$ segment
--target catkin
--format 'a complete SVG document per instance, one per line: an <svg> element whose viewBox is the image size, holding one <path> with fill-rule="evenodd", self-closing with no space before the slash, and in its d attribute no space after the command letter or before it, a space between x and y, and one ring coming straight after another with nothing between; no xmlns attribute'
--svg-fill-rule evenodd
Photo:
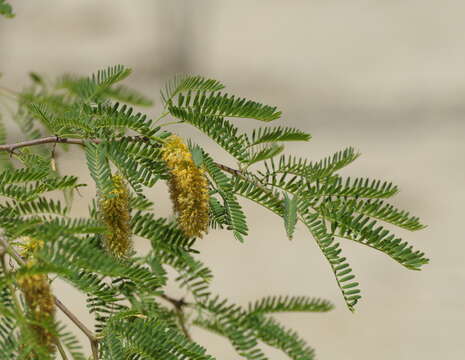
<svg viewBox="0 0 465 360"><path fill-rule="evenodd" d="M178 222L185 235L191 237L202 237L204 233L208 231L209 209L209 205L208 182L204 173L205 170L196 166L189 150L180 137L172 135L167 138L162 150L162 155L163 159L166 163L170 173L168 184L174 212L178 214Z"/></svg>
<svg viewBox="0 0 465 360"><path fill-rule="evenodd" d="M47 274L34 274L30 275L26 274L18 276L17 282L20 290L22 291L28 310L27 315L31 322L28 326L31 332L35 337L35 342L41 345L42 348L51 354L55 352L55 304L54 299L48 279ZM31 259L27 262L26 266L31 266L36 261Z"/></svg>
<svg viewBox="0 0 465 360"><path fill-rule="evenodd" d="M132 237L130 225L129 191L125 183L124 178L120 175L115 175L112 177L113 185L113 189L110 193L110 196L104 197L99 201L100 214L102 219L108 230L104 237L106 249L117 258L123 258L127 257L133 248Z"/></svg>

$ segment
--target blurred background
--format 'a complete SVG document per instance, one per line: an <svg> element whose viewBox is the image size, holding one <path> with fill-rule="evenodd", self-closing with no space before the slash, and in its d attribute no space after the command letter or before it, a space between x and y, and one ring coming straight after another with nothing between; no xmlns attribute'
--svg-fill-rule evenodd
<svg viewBox="0 0 465 360"><path fill-rule="evenodd" d="M393 181L402 190L393 203L419 216L429 228L416 233L396 232L427 253L432 261L420 272L408 271L384 255L365 247L343 242L343 247L361 284L364 297L353 315L346 309L328 265L310 236L299 226L293 243L287 240L283 225L274 215L248 202L243 202L251 229L245 245L237 243L229 233L213 232L199 243L203 258L216 275L212 288L240 304L271 294L317 295L335 302L336 310L326 314L295 314L278 316L286 325L296 329L316 350L319 359L463 359L465 354L463 331L465 324L465 240L462 228L465 197L465 72L464 1L445 0L441 1L278 1L214 0L180 1L67 0L29 1L10 0L17 14L14 20L0 19L0 85L19 90L28 83L27 73L32 70L52 78L64 72L88 74L112 64L124 64L135 70L127 83L153 97L157 104L146 111L153 117L160 113L159 89L166 80L179 73L199 74L222 80L228 92L280 107L284 117L276 125L295 126L311 133L314 138L308 143L299 143L288 147L288 152L316 160L349 146L355 146L363 156L342 173L347 175L366 176ZM238 359L232 348L224 339L193 328L193 337L219 359ZM84 157L78 150L62 155L59 161L63 173L83 174L82 181L92 183L86 174ZM56 284L61 299L87 323L92 321L85 309L83 299L65 284ZM220 161L234 166L232 159L193 129L181 127L169 129L184 136L193 137ZM156 212L169 216L171 208L165 189L158 185L150 195L156 200ZM95 189L88 187L76 200L75 215L85 215ZM237 118L234 122L245 130L261 124ZM10 141L21 141L21 134L12 126ZM278 351L266 348L272 359L286 359ZM170 290L173 296L183 296L173 285ZM140 242L137 248L142 252L147 244Z"/></svg>

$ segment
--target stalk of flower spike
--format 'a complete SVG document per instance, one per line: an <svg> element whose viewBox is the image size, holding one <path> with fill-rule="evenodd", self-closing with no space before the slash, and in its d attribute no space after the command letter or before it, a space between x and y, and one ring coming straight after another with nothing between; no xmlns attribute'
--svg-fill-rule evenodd
<svg viewBox="0 0 465 360"><path fill-rule="evenodd" d="M106 249L117 258L123 258L127 257L133 248L132 235L130 226L129 192L122 175L115 175L112 177L113 185L113 189L108 196L102 197L99 202L100 215L102 220L108 229L108 233L104 235Z"/></svg>
<svg viewBox="0 0 465 360"><path fill-rule="evenodd" d="M191 237L201 237L208 231L208 222L209 204L208 183L204 169L196 166L189 150L180 137L172 135L167 138L162 150L162 155L163 159L166 163L170 173L168 184L174 212L178 214L178 222L185 235Z"/></svg>

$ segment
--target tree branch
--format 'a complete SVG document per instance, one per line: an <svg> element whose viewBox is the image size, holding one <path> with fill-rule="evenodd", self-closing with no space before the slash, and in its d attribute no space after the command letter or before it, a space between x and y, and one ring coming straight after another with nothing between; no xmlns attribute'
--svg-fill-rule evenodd
<svg viewBox="0 0 465 360"><path fill-rule="evenodd" d="M89 141L97 144L103 141L100 139L85 139L69 138L65 138L57 136L50 136L48 137L31 140L15 143L10 144L0 145L0 151L5 151L12 152L16 149L24 147L46 144L52 143L53 144L59 143L72 144L84 145L85 141ZM129 136L128 138L132 140L139 141L149 141L150 138L143 136Z"/></svg>
<svg viewBox="0 0 465 360"><path fill-rule="evenodd" d="M0 145L0 151L7 151L12 152L16 149L24 147L44 144L51 143L57 143L80 144L84 144L84 139L63 138L56 136L50 136L48 137L31 140L10 144ZM101 141L95 139L93 140L89 140L97 143Z"/></svg>
<svg viewBox="0 0 465 360"><path fill-rule="evenodd" d="M85 141L89 141L93 142L97 144L103 141L100 139L86 139L68 138L64 138L57 136L51 136L32 140L30 140L16 143L0 145L0 151L5 151L12 152L16 149L24 147L46 144L52 143L53 144L59 143L83 145ZM228 167L228 166L215 162L215 165L219 167L220 169L229 173L236 176L249 180L245 176L242 171ZM137 141L146 141L151 140L147 137L141 136L131 136L127 138Z"/></svg>

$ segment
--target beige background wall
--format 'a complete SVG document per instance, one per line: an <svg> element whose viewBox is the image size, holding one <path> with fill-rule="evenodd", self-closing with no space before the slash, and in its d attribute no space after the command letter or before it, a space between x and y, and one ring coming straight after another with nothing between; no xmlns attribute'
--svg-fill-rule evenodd
<svg viewBox="0 0 465 360"><path fill-rule="evenodd" d="M267 294L300 294L320 296L333 301L338 308L329 314L279 316L288 326L296 328L316 348L319 359L358 359L397 360L462 359L465 355L463 329L465 325L465 279L463 222L465 195L465 122L465 30L463 1L344 1L338 0L317 1L173 1L72 0L12 1L18 15L13 21L0 20L0 71L5 74L0 83L13 88L21 88L27 80L27 72L32 70L54 76L65 71L88 73L111 64L123 63L136 70L129 83L157 98L159 89L164 80L177 73L197 73L222 80L231 92L279 106L285 114L280 124L299 127L313 134L311 143L289 146L289 152L317 159L353 144L364 155L343 173L393 180L402 190L393 202L420 216L429 227L418 233L397 232L429 254L432 260L422 273L407 271L383 255L352 244L342 243L362 285L364 298L353 315L345 308L329 268L310 237L300 227L293 243L287 241L280 219L244 201L252 229L245 245L237 244L229 234L213 233L200 243L204 259L216 272L213 288L241 304ZM209 347L211 353L221 359L238 359L224 340L195 329L194 338ZM75 152L62 157L63 172L80 173L84 164L82 155ZM162 188L153 192L159 214L169 214L169 202ZM73 309L81 308L83 302L70 291L65 291L60 297ZM202 142L225 163L233 164L227 156L202 137ZM179 133L199 139L196 131L184 127ZM86 189L82 202L91 198L94 189ZM273 359L285 359L280 353L270 350ZM243 128L251 128L248 120L237 120ZM76 214L84 213L86 205L74 209ZM10 140L21 139L20 134L13 132ZM154 116L160 109L156 107L148 112ZM81 317L88 322L90 317L83 312Z"/></svg>

